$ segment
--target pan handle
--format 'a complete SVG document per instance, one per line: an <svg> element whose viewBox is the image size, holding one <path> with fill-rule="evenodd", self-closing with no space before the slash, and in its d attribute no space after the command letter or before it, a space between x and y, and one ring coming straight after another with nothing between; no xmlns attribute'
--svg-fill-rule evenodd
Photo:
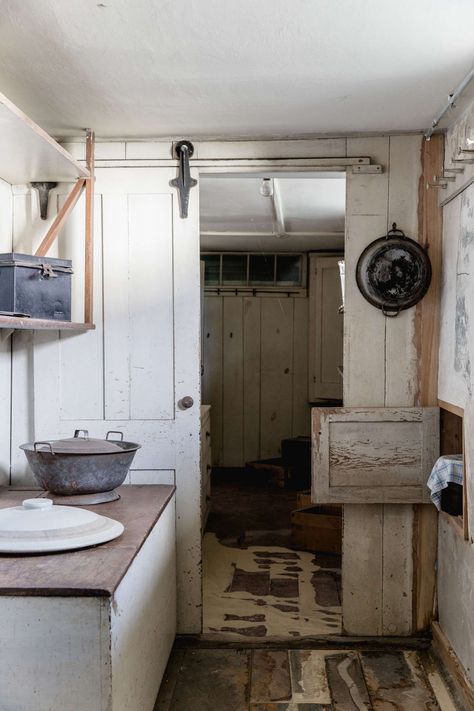
<svg viewBox="0 0 474 711"><path fill-rule="evenodd" d="M398 307L393 307L384 305L382 308L382 312L384 316L392 318L398 316L400 312L401 309Z"/></svg>
<svg viewBox="0 0 474 711"><path fill-rule="evenodd" d="M47 441L36 441L33 446L36 454L38 451L38 446L40 445L49 447L50 453L53 454L54 454L51 443Z"/></svg>
<svg viewBox="0 0 474 711"><path fill-rule="evenodd" d="M106 435L106 440L108 440L110 434L116 434L120 435L120 440L123 441L124 437L124 436L123 432L119 431L108 431Z"/></svg>

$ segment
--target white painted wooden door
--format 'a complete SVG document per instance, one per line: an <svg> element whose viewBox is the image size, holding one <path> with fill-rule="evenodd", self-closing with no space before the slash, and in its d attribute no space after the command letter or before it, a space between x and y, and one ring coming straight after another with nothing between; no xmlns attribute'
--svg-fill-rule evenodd
<svg viewBox="0 0 474 711"><path fill-rule="evenodd" d="M342 302L342 295L338 262L342 257L310 255L309 264L309 340L308 393L310 403L320 399L331 399L342 400L343 392L343 383L340 370L343 364L343 314L339 312Z"/></svg>
<svg viewBox="0 0 474 711"><path fill-rule="evenodd" d="M312 420L313 487L312 498L315 503L373 504L378 503L430 503L429 491L426 484L434 464L439 455L439 408L433 407L420 408L405 407L401 408L314 408Z"/></svg>
<svg viewBox="0 0 474 711"><path fill-rule="evenodd" d="M94 315L96 330L80 335L37 333L33 350L34 424L31 436L38 439L72 436L75 428L86 428L92 436L104 437L108 430L121 430L125 439L141 443L130 472L129 484L177 483L177 544L179 632L194 633L201 630L199 417L200 413L200 332L199 223L198 189L192 191L188 219L180 219L176 191L168 185L177 172L171 168L104 168L97 171L95 212ZM77 308L82 298L83 213L78 208L60 240L61 252L73 258L75 274L74 300ZM195 406L183 410L178 403L185 396L192 396Z"/></svg>

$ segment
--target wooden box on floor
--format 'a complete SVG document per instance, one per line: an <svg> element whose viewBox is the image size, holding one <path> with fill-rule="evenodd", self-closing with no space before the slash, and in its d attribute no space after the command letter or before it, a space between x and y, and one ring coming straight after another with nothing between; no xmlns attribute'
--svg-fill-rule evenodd
<svg viewBox="0 0 474 711"><path fill-rule="evenodd" d="M299 550L303 550L336 554L341 554L342 550L342 506L332 505L320 505L294 510L291 515L291 535L292 545Z"/></svg>

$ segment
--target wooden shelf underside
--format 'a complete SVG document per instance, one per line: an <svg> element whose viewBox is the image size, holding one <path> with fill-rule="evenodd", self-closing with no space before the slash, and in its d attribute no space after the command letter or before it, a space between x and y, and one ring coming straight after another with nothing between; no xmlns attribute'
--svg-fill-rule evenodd
<svg viewBox="0 0 474 711"><path fill-rule="evenodd" d="M76 331L95 330L95 324L89 323L80 323L67 321L26 318L22 318L0 315L0 329L21 330L61 330Z"/></svg>
<svg viewBox="0 0 474 711"><path fill-rule="evenodd" d="M1 178L11 184L26 183L37 181L74 181L80 177L89 177L90 173L86 167L80 164L50 136L27 116L6 97L0 93L0 154L1 158L0 173Z"/></svg>

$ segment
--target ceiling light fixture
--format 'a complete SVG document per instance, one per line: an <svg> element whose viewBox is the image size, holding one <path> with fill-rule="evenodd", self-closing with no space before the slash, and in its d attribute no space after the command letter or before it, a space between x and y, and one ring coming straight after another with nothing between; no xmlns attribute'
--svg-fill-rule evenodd
<svg viewBox="0 0 474 711"><path fill-rule="evenodd" d="M265 197L272 197L273 193L273 182L271 178L263 178L261 182L260 188L259 190L261 195Z"/></svg>

